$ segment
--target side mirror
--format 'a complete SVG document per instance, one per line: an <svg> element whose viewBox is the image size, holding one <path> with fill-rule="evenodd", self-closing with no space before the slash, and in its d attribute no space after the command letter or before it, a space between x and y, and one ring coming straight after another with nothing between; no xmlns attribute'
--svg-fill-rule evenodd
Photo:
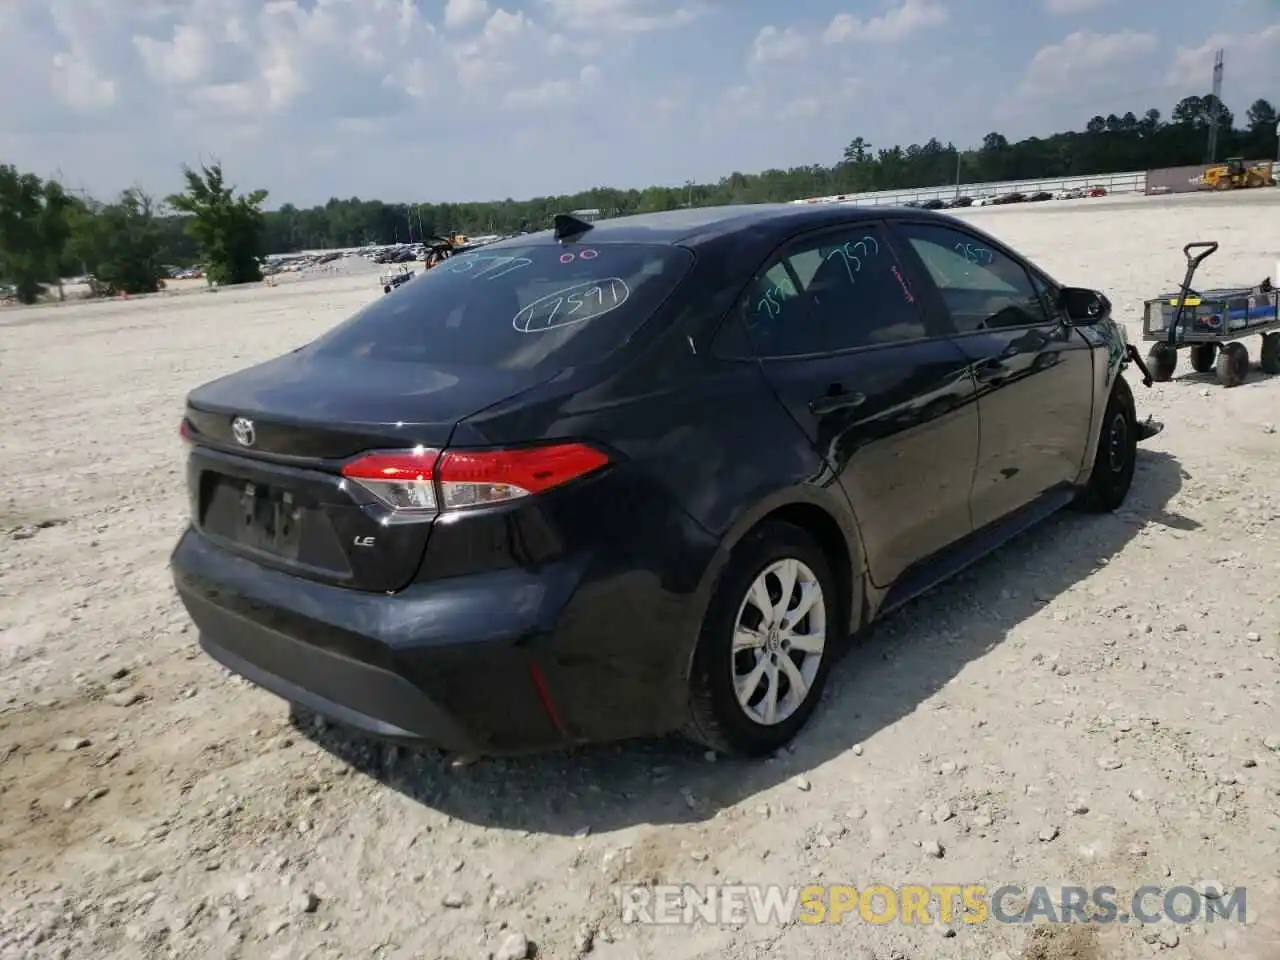
<svg viewBox="0 0 1280 960"><path fill-rule="evenodd" d="M1068 287L1061 290L1058 297L1058 306L1064 311L1068 323L1075 325L1089 325L1102 320L1110 311L1110 301L1098 291L1082 288Z"/></svg>

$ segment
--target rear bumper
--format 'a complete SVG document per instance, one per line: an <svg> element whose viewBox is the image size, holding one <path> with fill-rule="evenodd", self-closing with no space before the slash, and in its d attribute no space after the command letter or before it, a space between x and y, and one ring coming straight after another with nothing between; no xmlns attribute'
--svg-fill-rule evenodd
<svg viewBox="0 0 1280 960"><path fill-rule="evenodd" d="M682 667L696 631L645 630L645 620L627 616L627 608L671 606L656 581L591 582L580 563L549 564L536 573L516 568L416 584L396 594L372 594L316 583L271 570L225 552L189 528L173 551L171 567L179 596L198 629L202 648L224 667L284 699L369 735L472 753L512 753L667 732L682 724L686 702Z"/></svg>

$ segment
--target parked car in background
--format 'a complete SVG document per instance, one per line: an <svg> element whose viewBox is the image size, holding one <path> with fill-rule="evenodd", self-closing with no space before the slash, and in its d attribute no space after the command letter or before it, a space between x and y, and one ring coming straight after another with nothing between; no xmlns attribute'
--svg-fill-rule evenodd
<svg viewBox="0 0 1280 960"><path fill-rule="evenodd" d="M1101 292L1064 286L1001 242L958 219L921 210L785 204L689 209L587 223L557 216L555 228L452 257L303 347L191 390L183 414L190 521L170 559L177 590L210 657L280 697L370 735L486 755L682 730L718 752L764 756L795 737L817 706L832 665L850 636L1068 504L1105 512L1120 506L1131 488L1138 440L1157 429L1139 424L1124 370L1133 355Z"/></svg>

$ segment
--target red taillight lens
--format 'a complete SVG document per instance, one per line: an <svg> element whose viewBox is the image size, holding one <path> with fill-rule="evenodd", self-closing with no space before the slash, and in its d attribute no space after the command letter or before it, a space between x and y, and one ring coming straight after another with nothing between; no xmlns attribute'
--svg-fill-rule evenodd
<svg viewBox="0 0 1280 960"><path fill-rule="evenodd" d="M511 450L476 451L441 451L424 448L407 452L369 454L343 467L343 475L398 512L419 514L501 503L537 494L608 465L608 456L585 444L569 443Z"/></svg>
<svg viewBox="0 0 1280 960"><path fill-rule="evenodd" d="M186 418L184 417L181 421L179 430L180 438L184 443L191 443L192 439L190 427Z"/></svg>
<svg viewBox="0 0 1280 960"><path fill-rule="evenodd" d="M345 466L342 471L344 477L356 483L395 510L410 513L435 513L438 507L434 482L434 471L441 452L437 449L419 448L411 451L369 454Z"/></svg>
<svg viewBox="0 0 1280 960"><path fill-rule="evenodd" d="M608 457L599 451L582 444L565 444L525 449L498 451L446 451L439 462L438 473L444 509L456 508L501 502L539 493L599 469L608 463Z"/></svg>

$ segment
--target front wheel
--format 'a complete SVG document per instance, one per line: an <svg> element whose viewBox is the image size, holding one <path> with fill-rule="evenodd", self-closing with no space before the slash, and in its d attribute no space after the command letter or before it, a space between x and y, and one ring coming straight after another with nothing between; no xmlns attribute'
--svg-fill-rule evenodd
<svg viewBox="0 0 1280 960"><path fill-rule="evenodd" d="M1078 502L1082 508L1096 512L1108 512L1117 509L1125 500L1131 487L1136 467L1138 426L1132 392L1123 376L1118 376L1104 414L1094 464L1087 485Z"/></svg>
<svg viewBox="0 0 1280 960"><path fill-rule="evenodd" d="M840 611L829 563L821 548L805 531L787 523L769 522L752 533L733 551L706 616L694 660L691 681L689 736L712 749L730 755L756 757L769 754L789 742L807 722L818 702L830 668Z"/></svg>

